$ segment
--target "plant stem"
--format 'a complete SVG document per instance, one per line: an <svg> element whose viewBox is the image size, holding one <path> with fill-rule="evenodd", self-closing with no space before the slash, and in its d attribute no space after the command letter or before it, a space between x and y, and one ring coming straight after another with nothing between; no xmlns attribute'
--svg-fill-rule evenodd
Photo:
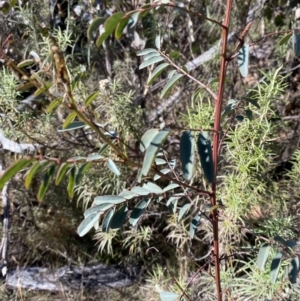
<svg viewBox="0 0 300 301"><path fill-rule="evenodd" d="M222 301L222 295L220 273L219 243L218 222L218 214L217 210L216 205L217 176L218 154L220 135L220 129L221 113L223 98L227 65L226 53L227 51L227 40L229 29L230 20L232 5L232 0L227 0L226 7L225 18L223 22L222 33L222 42L221 55L220 70L218 91L217 95L214 125L213 150L214 174L215 178L211 188L213 193L210 199L212 207L216 208L212 213L213 232L214 242L214 250L215 276L215 280L217 292L217 300Z"/></svg>

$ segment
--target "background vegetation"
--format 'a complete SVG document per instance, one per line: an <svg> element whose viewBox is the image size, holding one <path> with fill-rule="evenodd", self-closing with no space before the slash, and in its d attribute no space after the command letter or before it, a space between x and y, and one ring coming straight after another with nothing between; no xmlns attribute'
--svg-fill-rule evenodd
<svg viewBox="0 0 300 301"><path fill-rule="evenodd" d="M234 1L232 10L227 53L233 53L243 31L252 20L251 27L244 38L249 46L249 71L247 77L241 77L237 60L231 60L226 75L223 112L221 121L222 133L218 171L218 206L212 209L208 195L193 192L190 187L205 191L210 189L196 156L192 176L184 180L180 162L180 141L183 131L190 129L196 138L201 129L213 130L215 101L208 90L200 87L196 80L203 82L216 94L219 78L221 28L215 23L198 16L202 14L221 23L226 9L225 1L184 1L171 5L153 7L146 15L147 1L48 1L2 1L0 11L0 80L1 131L11 141L36 145L33 163L19 170L10 180L11 223L8 260L10 268L18 266L38 266L54 268L70 264L78 265L97 262L141 265L143 273L137 286L128 290L104 292L110 299L129 298L157 300L167 298L176 299L176 295L162 296L161 292L169 291L193 300L216 300L213 258L211 254L213 239L211 213L218 209L222 288L224 300L299 300L299 275L292 282L288 275L291 262L299 257L299 197L298 180L300 176L299 127L299 52L287 34L298 25L295 17L298 1ZM100 226L81 238L76 232L83 219L83 212L90 208L97 196L116 195L139 185L139 166L127 163L125 158L142 165L144 156L140 148L141 137L148 129L172 129L156 159L156 177L153 170L143 178L143 183L154 182L163 189L176 180L181 182L182 186L166 192L151 202L141 216L112 229L102 227L106 217L100 219ZM95 300L104 293L67 292L51 295L42 292L12 291L2 286L3 300ZM170 66L148 86L148 81L156 66L139 69L144 57L137 52L148 48L159 48L168 55ZM139 10L130 17L125 31L118 36L114 28L104 41L99 41L103 33L99 27L108 17ZM160 97L173 68L179 68L190 76L183 76L165 96ZM0 158L7 168L29 153L7 150L4 146ZM95 128L82 126L74 111L74 102L77 109L100 129L108 141L104 141ZM271 274L273 258L283 253L281 266L276 276ZM133 196L128 203L128 210L131 214L142 199ZM57 175L65 162L65 174L59 180ZM191 224L198 215L196 225L191 231ZM265 242L269 243L268 254L264 250ZM265 259L261 262L260 252L264 252ZM121 156L109 144L121 151ZM170 198L181 194L176 200Z"/></svg>

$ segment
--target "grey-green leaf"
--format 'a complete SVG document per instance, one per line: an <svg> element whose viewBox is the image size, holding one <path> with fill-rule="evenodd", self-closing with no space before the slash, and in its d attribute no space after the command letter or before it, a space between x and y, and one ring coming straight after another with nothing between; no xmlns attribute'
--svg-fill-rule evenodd
<svg viewBox="0 0 300 301"><path fill-rule="evenodd" d="M146 151L142 168L142 173L145 177L148 174L155 159L156 155L164 142L167 138L171 130L165 129L156 134Z"/></svg>
<svg viewBox="0 0 300 301"><path fill-rule="evenodd" d="M191 205L192 204L185 204L180 210L178 216L178 222L179 222L185 213L190 209Z"/></svg>
<svg viewBox="0 0 300 301"><path fill-rule="evenodd" d="M200 156L200 160L203 171L206 178L209 183L213 183L214 181L214 167L212 155L212 150L210 140L208 134L205 132L201 132L198 137L197 143L199 156Z"/></svg>
<svg viewBox="0 0 300 301"><path fill-rule="evenodd" d="M299 57L300 55L300 35L298 33L294 32L293 33L293 46L294 52L296 57Z"/></svg>
<svg viewBox="0 0 300 301"><path fill-rule="evenodd" d="M162 291L161 293L160 291L160 297L161 301L176 301L179 296L178 294L171 292L166 291Z"/></svg>
<svg viewBox="0 0 300 301"><path fill-rule="evenodd" d="M196 215L193 219L191 223L190 224L190 238L193 239L197 228L200 222L201 218L201 216L200 215Z"/></svg>
<svg viewBox="0 0 300 301"><path fill-rule="evenodd" d="M247 77L248 73L249 55L249 44L245 44L239 51L237 61L238 59L238 64L239 70L241 74L243 77Z"/></svg>
<svg viewBox="0 0 300 301"><path fill-rule="evenodd" d="M128 211L128 209L126 205L122 205L115 213L111 220L110 227L110 229L118 229L122 226L125 221Z"/></svg>
<svg viewBox="0 0 300 301"><path fill-rule="evenodd" d="M146 48L148 49L144 49L138 52L137 55L138 56L144 56L148 54L153 52L155 53L159 53L156 49L152 48Z"/></svg>
<svg viewBox="0 0 300 301"><path fill-rule="evenodd" d="M145 196L146 195L150 194L150 192L146 189L142 187L138 186L136 186L132 188L131 191L139 195Z"/></svg>
<svg viewBox="0 0 300 301"><path fill-rule="evenodd" d="M156 194L160 194L163 193L163 190L157 185L151 182L146 183L148 184L143 185L143 189L144 188L148 190L152 193Z"/></svg>
<svg viewBox="0 0 300 301"><path fill-rule="evenodd" d="M81 223L78 228L77 232L80 237L81 237L88 233L97 221L99 219L100 213L95 213L86 217Z"/></svg>
<svg viewBox="0 0 300 301"><path fill-rule="evenodd" d="M115 211L115 209L113 208L109 210L103 220L102 225L102 232L108 232L109 228L110 228L110 224Z"/></svg>
<svg viewBox="0 0 300 301"><path fill-rule="evenodd" d="M168 191L176 188L180 186L179 185L175 183L172 183L170 184L162 190L164 191L162 192L167 192Z"/></svg>
<svg viewBox="0 0 300 301"><path fill-rule="evenodd" d="M276 283L278 276L281 265L282 259L283 254L279 252L279 253L276 254L271 263L271 269L270 273L271 283Z"/></svg>
<svg viewBox="0 0 300 301"><path fill-rule="evenodd" d="M265 265L267 261L269 254L270 250L270 246L266 243L262 245L259 251L256 263L257 267L262 271L265 269Z"/></svg>
<svg viewBox="0 0 300 301"><path fill-rule="evenodd" d="M121 173L120 172L113 160L109 159L108 158L107 164L108 168L117 176L120 176Z"/></svg>
<svg viewBox="0 0 300 301"><path fill-rule="evenodd" d="M99 215L106 211L108 209L115 205L114 204L108 203L103 203L105 204L101 204L99 205L93 206L85 211L84 214L84 216L85 218L90 215L95 213L99 213Z"/></svg>
<svg viewBox="0 0 300 301"><path fill-rule="evenodd" d="M133 198L138 196L138 194L134 193L136 192L126 190L124 191L123 191L118 195L126 199L127 200L129 200Z"/></svg>
<svg viewBox="0 0 300 301"><path fill-rule="evenodd" d="M94 202L94 204L98 205L101 204L105 203L118 204L124 202L126 199L123 197L119 196L107 195L102 195L104 196L99 196L95 197Z"/></svg>
<svg viewBox="0 0 300 301"><path fill-rule="evenodd" d="M176 74L171 78L169 80L164 87L161 93L160 97L162 98L166 96L167 94L172 88L181 77L183 77L183 74Z"/></svg>
<svg viewBox="0 0 300 301"><path fill-rule="evenodd" d="M154 128L146 131L143 135L141 139L140 146L140 150L143 152L148 148L151 142L160 130Z"/></svg>
<svg viewBox="0 0 300 301"><path fill-rule="evenodd" d="M133 226L135 226L138 222L141 216L146 209L149 204L151 200L152 199L144 199L140 201L133 210L130 216L129 223Z"/></svg>
<svg viewBox="0 0 300 301"><path fill-rule="evenodd" d="M299 259L300 258L296 257L291 260L291 265L290 267L288 276L291 283L294 284L297 282L297 276L300 270L299 263Z"/></svg>
<svg viewBox="0 0 300 301"><path fill-rule="evenodd" d="M187 180L191 179L193 174L195 147L194 138L190 131L186 131L181 135L180 142L180 154L181 168L183 173L183 177Z"/></svg>
<svg viewBox="0 0 300 301"><path fill-rule="evenodd" d="M154 64L164 60L164 58L162 56L158 55L159 56L154 56L147 60L142 63L139 67L139 69L142 69L146 67Z"/></svg>

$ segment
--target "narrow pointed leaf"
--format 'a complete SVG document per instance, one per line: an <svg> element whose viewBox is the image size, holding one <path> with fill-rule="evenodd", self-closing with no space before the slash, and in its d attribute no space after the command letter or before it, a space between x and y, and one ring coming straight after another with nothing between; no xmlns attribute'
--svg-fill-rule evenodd
<svg viewBox="0 0 300 301"><path fill-rule="evenodd" d="M124 30L128 23L130 19L130 17L125 18L121 19L116 28L115 33L115 38L119 40L122 37Z"/></svg>
<svg viewBox="0 0 300 301"><path fill-rule="evenodd" d="M169 63L163 63L159 65L155 68L150 77L147 84L150 85L151 85L156 78L169 66Z"/></svg>
<svg viewBox="0 0 300 301"><path fill-rule="evenodd" d="M193 174L195 147L194 138L190 131L186 131L181 135L180 142L180 154L181 168L183 173L183 177L187 180L191 179Z"/></svg>
<svg viewBox="0 0 300 301"><path fill-rule="evenodd" d="M124 15L122 12L117 12L119 13L116 13L111 16L106 20L104 25L105 31L98 39L96 43L97 47L100 47L102 44L113 32Z"/></svg>
<svg viewBox="0 0 300 301"><path fill-rule="evenodd" d="M63 125L61 125L63 126L58 128L58 132L61 132L66 129L69 130L74 130L74 125L76 130L78 125L80 127L83 122L79 121L75 121L75 123L73 123L73 122L77 115L76 116L76 112L72 111L67 117ZM70 124L70 128L69 126Z"/></svg>
<svg viewBox="0 0 300 301"><path fill-rule="evenodd" d="M238 58L238 64L239 70L241 74L243 77L247 77L248 73L249 55L249 44L245 44L239 51Z"/></svg>
<svg viewBox="0 0 300 301"><path fill-rule="evenodd" d="M178 294L171 292L166 291L162 291L161 293L160 291L160 297L161 301L176 301L179 296Z"/></svg>
<svg viewBox="0 0 300 301"><path fill-rule="evenodd" d="M142 63L139 67L139 69L142 69L146 67L154 64L164 60L164 58L162 56L158 55L159 56L154 56L147 60Z"/></svg>
<svg viewBox="0 0 300 301"><path fill-rule="evenodd" d="M178 216L178 222L180 221L186 212L190 209L191 205L192 204L185 204L180 210Z"/></svg>
<svg viewBox="0 0 300 301"><path fill-rule="evenodd" d="M201 165L204 172L204 174L206 178L209 183L213 183L214 179L214 167L212 155L212 150L210 140L208 134L205 132L201 132L198 137L197 145L198 147L198 151L200 158Z"/></svg>
<svg viewBox="0 0 300 301"><path fill-rule="evenodd" d="M201 218L201 216L200 215L196 215L193 219L191 223L190 224L190 229L189 234L190 232L190 238L193 239L197 228L200 222Z"/></svg>
<svg viewBox="0 0 300 301"><path fill-rule="evenodd" d="M165 129L156 134L156 135L151 142L148 148L147 148L143 163L142 170L143 176L147 176L155 159L156 155L167 138L170 132L170 130Z"/></svg>
<svg viewBox="0 0 300 301"><path fill-rule="evenodd" d="M113 207L112 209L110 209L104 218L103 222L102 223L102 231L104 232L108 232L109 230L111 221L114 214L115 210Z"/></svg>
<svg viewBox="0 0 300 301"><path fill-rule="evenodd" d="M172 88L181 77L183 77L183 74L177 74L175 75L167 82L162 91L160 97L162 98L166 96L166 95Z"/></svg>
<svg viewBox="0 0 300 301"><path fill-rule="evenodd" d="M55 185L59 185L59 184L65 175L67 171L70 164L65 162L61 164L57 172L56 178L55 181Z"/></svg>
<svg viewBox="0 0 300 301"><path fill-rule="evenodd" d="M288 43L292 36L292 33L290 33L286 34L283 38L281 38L279 42L279 46L280 46L284 45Z"/></svg>
<svg viewBox="0 0 300 301"><path fill-rule="evenodd" d="M34 163L30 169L26 172L25 176L25 180L24 184L26 189L29 189L31 183L33 178L34 178L35 174L45 167L51 163L47 160L41 160L43 161L38 161Z"/></svg>
<svg viewBox="0 0 300 301"><path fill-rule="evenodd" d="M289 281L293 284L297 283L297 280L298 274L300 270L299 262L299 258L297 257L296 257L291 260L291 263L288 276L289 277Z"/></svg>
<svg viewBox="0 0 300 301"><path fill-rule="evenodd" d="M69 199L73 199L74 194L75 178L76 168L73 166L70 171L69 173L68 186L67 185L68 196L71 198Z"/></svg>
<svg viewBox="0 0 300 301"><path fill-rule="evenodd" d="M52 101L51 102L47 108L47 113L51 113L54 110L62 103L62 99L61 98L57 98Z"/></svg>
<svg viewBox="0 0 300 301"><path fill-rule="evenodd" d="M98 96L99 95L99 91L96 91L94 92L88 96L85 100L85 106L89 106Z"/></svg>
<svg viewBox="0 0 300 301"><path fill-rule="evenodd" d="M81 121L77 121L73 122L70 122L64 129L63 126L61 126L58 128L58 132L72 131L75 130L82 128L86 127L85 126L85 123Z"/></svg>
<svg viewBox="0 0 300 301"><path fill-rule="evenodd" d="M132 212L130 216L129 223L133 226L135 226L138 222L141 216L146 209L149 204L151 200L152 199L143 199L145 200L141 200L135 207Z"/></svg>
<svg viewBox="0 0 300 301"><path fill-rule="evenodd" d="M98 220L100 215L100 213L95 213L86 217L81 223L78 228L77 232L80 237L84 236L86 234L91 230L94 225Z"/></svg>
<svg viewBox="0 0 300 301"><path fill-rule="evenodd" d="M282 260L282 252L281 254L280 252L276 254L271 263L271 269L270 273L271 283L276 283L280 269Z"/></svg>
<svg viewBox="0 0 300 301"><path fill-rule="evenodd" d="M41 87L35 91L34 96L37 97L43 93L44 93L49 90L49 88L53 86L53 83L51 82L49 83L44 84L42 87Z"/></svg>
<svg viewBox="0 0 300 301"><path fill-rule="evenodd" d="M102 195L104 196L97 196L94 200L94 204L98 205L101 204L106 203L117 204L121 203L125 201L125 198L120 196L106 195Z"/></svg>
<svg viewBox="0 0 300 301"><path fill-rule="evenodd" d="M53 164L47 171L44 176L43 180L39 188L39 189L38 193L37 198L39 202L43 202L41 201L43 200L50 183L50 181L54 172L56 168L56 164Z"/></svg>
<svg viewBox="0 0 300 301"><path fill-rule="evenodd" d="M87 31L87 36L89 40L93 39L93 33L96 31L98 31L100 25L104 24L107 18L101 17L99 18L98 18L92 21L92 22L89 27Z"/></svg>
<svg viewBox="0 0 300 301"><path fill-rule="evenodd" d="M0 190L2 190L6 183L8 181L16 174L31 163L32 162L35 160L31 158L21 158L16 162L6 169L0 178Z"/></svg>
<svg viewBox="0 0 300 301"><path fill-rule="evenodd" d="M110 159L109 158L107 162L107 166L116 176L120 176L121 173L120 172L115 163Z"/></svg>
<svg viewBox="0 0 300 301"><path fill-rule="evenodd" d="M259 251L256 263L257 267L262 271L265 269L265 265L267 261L270 251L270 246L267 244L263 244Z"/></svg>
<svg viewBox="0 0 300 301"><path fill-rule="evenodd" d="M158 129L154 129L154 128L146 131L143 135L141 139L140 146L140 150L143 152L147 149L152 141L159 131Z"/></svg>
<svg viewBox="0 0 300 301"><path fill-rule="evenodd" d="M178 201L179 197L170 197L167 202L166 205L171 211L174 215L176 213Z"/></svg>
<svg viewBox="0 0 300 301"><path fill-rule="evenodd" d="M78 185L80 182L85 173L88 171L91 165L91 163L84 163L86 164L82 164L78 170L77 174L76 172L75 181L75 185Z"/></svg>
<svg viewBox="0 0 300 301"><path fill-rule="evenodd" d="M124 224L128 211L128 209L126 205L122 205L115 213L111 220L110 227L110 229L118 229Z"/></svg>
<svg viewBox="0 0 300 301"><path fill-rule="evenodd" d="M23 68L34 64L37 62L33 59L28 59L26 60L25 60L21 62L17 65L19 68Z"/></svg>
<svg viewBox="0 0 300 301"><path fill-rule="evenodd" d="M85 218L90 215L96 213L100 214L99 215L103 213L108 209L114 206L114 204L107 203L103 203L103 204L93 206L85 211L84 214L84 216Z"/></svg>

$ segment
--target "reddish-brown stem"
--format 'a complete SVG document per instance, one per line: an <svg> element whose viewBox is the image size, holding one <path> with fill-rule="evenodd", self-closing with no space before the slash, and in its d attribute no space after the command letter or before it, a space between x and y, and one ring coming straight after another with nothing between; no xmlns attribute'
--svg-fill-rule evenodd
<svg viewBox="0 0 300 301"><path fill-rule="evenodd" d="M222 33L222 40L221 57L220 68L219 83L215 109L214 131L213 144L213 151L214 173L215 178L212 187L212 195L210 199L212 207L216 207L217 172L218 160L218 154L220 135L220 128L221 114L223 98L227 64L226 54L227 50L227 40L229 29L230 19L232 4L232 0L227 0L225 18L223 22ZM217 293L217 300L222 301L222 295L220 273L219 243L218 222L218 214L217 208L212 211L213 234L214 240L214 247L213 254L214 252L215 274L215 278Z"/></svg>

